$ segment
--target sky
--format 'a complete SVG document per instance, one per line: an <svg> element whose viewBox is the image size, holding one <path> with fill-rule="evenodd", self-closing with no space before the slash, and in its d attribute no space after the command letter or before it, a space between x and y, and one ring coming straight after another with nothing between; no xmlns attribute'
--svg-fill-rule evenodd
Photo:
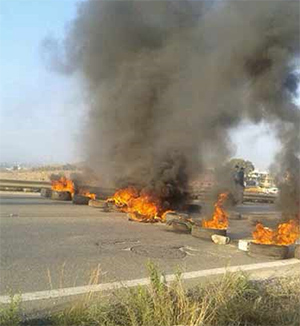
<svg viewBox="0 0 300 326"><path fill-rule="evenodd" d="M77 162L83 159L79 151L80 131L86 115L87 109L84 104L84 94L75 78L63 76L47 69L41 54L41 43L48 35L62 40L71 21L76 15L76 6L77 0L0 0L0 147L0 162L37 164L72 163ZM271 129L267 125L252 126L245 123L231 133L231 138L236 150L234 156L252 161L256 168L263 170L267 169L279 148Z"/></svg>
<svg viewBox="0 0 300 326"><path fill-rule="evenodd" d="M76 160L77 156L76 143L78 143L78 131L83 112L83 102L76 81L48 70L42 56L41 41L50 34L62 39L68 22L76 15L76 1L68 0L62 1L40 0L0 0L0 71L1 75L0 84L0 157L0 161L36 163L44 163L66 162Z"/></svg>

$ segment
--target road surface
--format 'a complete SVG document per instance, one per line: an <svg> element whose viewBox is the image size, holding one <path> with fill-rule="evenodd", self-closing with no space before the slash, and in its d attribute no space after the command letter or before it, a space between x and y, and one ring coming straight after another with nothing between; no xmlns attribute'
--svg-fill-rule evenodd
<svg viewBox="0 0 300 326"><path fill-rule="evenodd" d="M0 295L18 292L22 293L85 285L90 282L103 283L141 278L147 275L147 261L151 260L157 263L164 272L171 273L179 269L183 271L193 271L235 265L251 264L270 260L266 258L254 258L237 249L236 245L232 244L221 246L195 238L190 235L173 233L170 228L163 224L145 224L128 221L126 214L118 213L104 213L94 208L86 206L76 206L69 202L60 202L42 198L37 194L18 194L0 193L1 212L0 219L0 270L1 276ZM250 236L252 227L247 220L232 220L230 224L229 234L234 238ZM238 206L239 211L246 214L263 212L267 214L276 210L272 205L260 204ZM99 271L99 280L95 279L95 271Z"/></svg>

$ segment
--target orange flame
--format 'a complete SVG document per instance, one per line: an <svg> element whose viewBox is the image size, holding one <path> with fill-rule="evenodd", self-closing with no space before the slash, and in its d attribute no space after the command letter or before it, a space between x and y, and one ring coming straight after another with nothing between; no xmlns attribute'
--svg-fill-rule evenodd
<svg viewBox="0 0 300 326"><path fill-rule="evenodd" d="M108 198L107 201L109 202L113 202L117 208L123 211L127 212L127 210L130 200L138 197L138 191L133 187L129 187L127 188L121 189L116 192L113 196Z"/></svg>
<svg viewBox="0 0 300 326"><path fill-rule="evenodd" d="M256 227L252 234L253 238L253 242L261 244L280 245L289 245L294 243L300 236L300 230L299 223L296 219L292 219L287 222L279 224L276 230L273 230L267 227L264 227L262 223L257 223Z"/></svg>
<svg viewBox="0 0 300 326"><path fill-rule="evenodd" d="M165 219L165 215L171 210L166 210L162 209L160 205L159 200L148 194L143 194L139 192L136 188L132 187L127 188L118 190L113 196L107 199L108 202L113 202L120 211L128 213L133 220L143 222L151 222L164 221Z"/></svg>
<svg viewBox="0 0 300 326"><path fill-rule="evenodd" d="M227 229L228 225L228 215L223 206L229 195L226 191L226 193L221 193L219 196L217 201L214 206L214 212L213 216L211 220L203 220L202 223L202 227L204 228L223 229Z"/></svg>
<svg viewBox="0 0 300 326"><path fill-rule="evenodd" d="M62 176L60 179L51 181L51 189L55 191L66 191L71 193L71 195L74 195L75 191L75 187L73 181L66 178L67 177Z"/></svg>
<svg viewBox="0 0 300 326"><path fill-rule="evenodd" d="M74 196L75 192L77 193L77 190L76 192L75 189L76 188L74 183L72 180L68 179L64 176L63 175L60 179L51 181L51 189L55 191L66 191L71 193L72 197ZM96 194L92 193L91 193L87 190L83 189L79 189L78 194L84 196L88 197L92 199L96 199Z"/></svg>
<svg viewBox="0 0 300 326"><path fill-rule="evenodd" d="M79 190L79 195L86 196L84 197L89 197L91 199L95 200L96 198L96 194L92 193L91 193L88 191L83 190Z"/></svg>

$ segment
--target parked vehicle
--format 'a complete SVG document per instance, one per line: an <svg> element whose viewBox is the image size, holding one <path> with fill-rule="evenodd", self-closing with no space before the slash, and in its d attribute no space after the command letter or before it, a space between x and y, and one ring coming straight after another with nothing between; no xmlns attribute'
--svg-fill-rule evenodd
<svg viewBox="0 0 300 326"><path fill-rule="evenodd" d="M268 194L272 194L277 195L279 191L280 190L276 187L271 187L273 188L266 188L265 192Z"/></svg>

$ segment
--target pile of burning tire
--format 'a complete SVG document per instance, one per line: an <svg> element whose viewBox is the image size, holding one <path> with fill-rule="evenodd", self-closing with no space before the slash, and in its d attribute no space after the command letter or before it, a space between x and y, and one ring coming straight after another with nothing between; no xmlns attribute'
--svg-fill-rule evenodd
<svg viewBox="0 0 300 326"><path fill-rule="evenodd" d="M75 187L65 178L61 178L61 180L57 181L51 189L41 189L41 197L50 198L54 200L69 201L76 205L87 205L98 209L103 212L118 211L125 212L129 215L129 219L141 222L163 222L172 227L173 232L190 234L194 237L204 240L212 241L218 244L227 244L231 241L227 235L227 231L229 223L229 215L224 206L229 194L225 192L220 194L214 206L214 210L211 219L204 219L196 221L190 217L195 213L199 216L201 207L195 204L187 205L185 213L177 212L169 210L162 210L156 203L146 196L140 194L134 189L130 188L118 190L112 197L98 199L99 196L86 190L80 190L79 193L75 193ZM276 259L284 259L294 256L300 258L300 244L294 245L300 236L299 224L297 218L287 222L279 224L275 230L266 227L261 223L257 221L255 230L253 233L253 239L248 241L246 248L240 250L248 251L249 256L265 256ZM241 215L237 213L230 213L230 219L240 219Z"/></svg>

